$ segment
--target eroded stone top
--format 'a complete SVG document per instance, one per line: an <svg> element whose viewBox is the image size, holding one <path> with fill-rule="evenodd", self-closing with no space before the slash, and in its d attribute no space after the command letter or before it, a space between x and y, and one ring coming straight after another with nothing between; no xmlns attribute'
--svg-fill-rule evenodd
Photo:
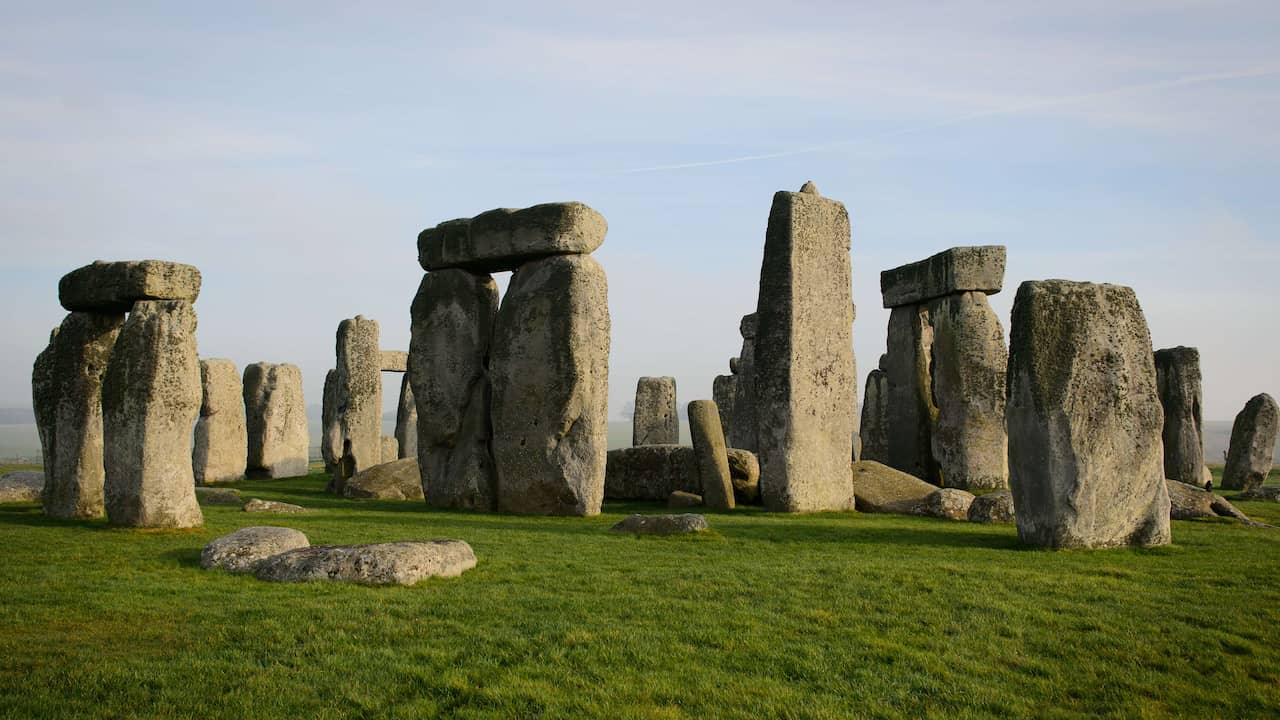
<svg viewBox="0 0 1280 720"><path fill-rule="evenodd" d="M182 300L194 303L202 287L200 270L191 265L159 260L110 262L98 261L74 270L62 277L59 283L59 301L66 310L111 313L129 312L136 300Z"/></svg>
<svg viewBox="0 0 1280 720"><path fill-rule="evenodd" d="M948 249L923 260L881 272L881 288L884 308L916 304L954 293L978 291L991 295L1001 291L1004 277L1006 252L1005 246L963 246Z"/></svg>
<svg viewBox="0 0 1280 720"><path fill-rule="evenodd" d="M608 224L600 213L580 202L541 204L522 209L494 209L468 219L450 220L421 232L418 238L419 262L425 271L458 268L480 273L511 271L531 260L552 255L590 254L604 242Z"/></svg>

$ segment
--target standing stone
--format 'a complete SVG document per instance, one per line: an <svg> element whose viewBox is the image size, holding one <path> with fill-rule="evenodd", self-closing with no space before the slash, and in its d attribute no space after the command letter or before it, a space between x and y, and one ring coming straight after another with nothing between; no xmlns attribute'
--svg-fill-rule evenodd
<svg viewBox="0 0 1280 720"><path fill-rule="evenodd" d="M1157 386L1164 413L1163 440L1165 476L1170 479L1199 486L1203 484L1204 462L1201 407L1202 397L1199 353L1197 348L1180 347L1157 350L1154 355L1157 378Z"/></svg>
<svg viewBox="0 0 1280 720"><path fill-rule="evenodd" d="M698 464L703 493L703 501L706 506L715 509L728 510L736 507L724 436L719 419L719 412L712 401L698 400L690 403L688 409L691 437Z"/></svg>
<svg viewBox="0 0 1280 720"><path fill-rule="evenodd" d="M401 386L397 408L395 432L395 437L398 443L398 453L399 459L417 457L417 444L418 434L416 405L409 376L407 372L401 376Z"/></svg>
<svg viewBox="0 0 1280 720"><path fill-rule="evenodd" d="M343 443L335 479L339 484L346 479L381 462L382 370L382 359L379 347L379 327L377 321L359 316L340 322L336 335L336 348L338 380L338 413L343 436Z"/></svg>
<svg viewBox="0 0 1280 720"><path fill-rule="evenodd" d="M1272 468L1278 431L1280 427L1280 411L1275 400L1268 394L1263 393L1251 398L1234 420L1226 464L1223 470L1223 489L1250 491L1262 486Z"/></svg>
<svg viewBox="0 0 1280 720"><path fill-rule="evenodd" d="M881 368L874 369L868 374L863 402L860 434L862 442L861 460L870 460L882 463L888 462L888 377L882 368L888 359L882 356Z"/></svg>
<svg viewBox="0 0 1280 720"><path fill-rule="evenodd" d="M1007 438L1005 423L1007 353L1003 329L985 294L977 290L937 298L929 303L929 314L934 327L932 381L933 395L937 413L931 432L932 455L944 486L969 490L1006 488L1008 483Z"/></svg>
<svg viewBox="0 0 1280 720"><path fill-rule="evenodd" d="M321 456L327 473L334 474L342 457L343 437L341 421L339 414L339 396L338 373L337 369L329 369L326 374L323 391L322 404Z"/></svg>
<svg viewBox="0 0 1280 720"><path fill-rule="evenodd" d="M740 332L743 342L737 364L734 401L732 405L733 415L729 427L732 434L728 438L731 446L754 452L758 451L756 416L755 361L755 345L758 328L758 315L754 313L743 317L740 323Z"/></svg>
<svg viewBox="0 0 1280 720"><path fill-rule="evenodd" d="M680 439L676 384L674 377L641 377L637 384L633 422L633 446L656 444L679 444Z"/></svg>
<svg viewBox="0 0 1280 720"><path fill-rule="evenodd" d="M941 485L940 472L932 452L932 427L937 410L933 403L932 372L932 347L934 334L927 306L905 306L892 308L888 325L887 348L888 365L885 371L888 384L887 416L888 420L888 465L936 485Z"/></svg>
<svg viewBox="0 0 1280 720"><path fill-rule="evenodd" d="M492 511L496 506L496 475L492 454L489 406L490 391L486 368L498 305L497 284L487 275L474 275L466 271L450 269L428 272L423 279L411 307L412 330L408 374L417 408L417 454L427 504L437 507Z"/></svg>
<svg viewBox="0 0 1280 720"><path fill-rule="evenodd" d="M195 482L202 484L209 484L240 481L244 478L247 454L247 434L241 377L234 363L226 359L200 360L200 374L203 398L195 430L192 460Z"/></svg>
<svg viewBox="0 0 1280 720"><path fill-rule="evenodd" d="M719 412L722 428L727 440L731 435L731 425L735 398L737 377L733 375L722 375L714 377L712 390L713 400L717 406Z"/></svg>
<svg viewBox="0 0 1280 720"><path fill-rule="evenodd" d="M111 524L155 528L185 528L203 525L203 517L195 495L192 462L192 427L202 408L201 371L195 337L197 318L190 302L183 300L136 301L120 332L102 383L106 511Z"/></svg>
<svg viewBox="0 0 1280 720"><path fill-rule="evenodd" d="M243 387L248 439L247 468L249 476L277 478L305 475L308 471L309 435L304 401L301 370L296 365L259 362L245 367Z"/></svg>
<svg viewBox="0 0 1280 720"><path fill-rule="evenodd" d="M497 317L491 358L493 443L498 479L498 509L505 512L562 515L598 515L604 494L607 442L608 375L611 329L605 271L591 256L565 255L534 261L522 266L513 277Z"/></svg>
<svg viewBox="0 0 1280 720"><path fill-rule="evenodd" d="M55 426L58 398L58 385L55 373L55 361L56 353L55 342L59 329L55 327L51 332L49 342L45 349L39 353L33 365L32 380L33 412L41 445L43 466L51 474L54 467L54 447L56 440Z"/></svg>
<svg viewBox="0 0 1280 720"><path fill-rule="evenodd" d="M852 339L853 307L851 287L850 224L844 205L812 193L777 192L774 197L766 235L758 299L759 330L754 353L757 440L761 469L761 490L766 509L793 512L853 509L854 497L850 472L856 396Z"/></svg>
<svg viewBox="0 0 1280 720"><path fill-rule="evenodd" d="M51 344L51 384L44 389L32 389L45 399L35 401L51 424L50 441L44 449L46 480L42 501L45 515L58 518L97 518L104 513L104 454L102 385L112 351L124 319L124 315L84 312L72 312L66 316Z"/></svg>
<svg viewBox="0 0 1280 720"><path fill-rule="evenodd" d="M393 435L382 435L381 440L380 465L382 464L397 461L399 452L398 442Z"/></svg>
<svg viewBox="0 0 1280 720"><path fill-rule="evenodd" d="M1148 327L1133 289L1111 285L1051 280L1022 283L1013 306L1008 381L1008 415L1010 479L1020 540L1031 545L1054 548L1095 548L1162 545L1170 543L1170 503L1164 477L1160 437L1163 421Z"/></svg>

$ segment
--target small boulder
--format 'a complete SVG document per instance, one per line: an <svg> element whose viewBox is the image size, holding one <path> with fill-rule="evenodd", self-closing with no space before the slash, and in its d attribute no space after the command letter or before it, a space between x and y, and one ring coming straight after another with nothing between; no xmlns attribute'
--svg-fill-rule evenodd
<svg viewBox="0 0 1280 720"><path fill-rule="evenodd" d="M636 534L663 535L694 533L706 531L709 527L704 516L700 514L675 514L647 515L633 514L613 526L610 531L617 532L627 532Z"/></svg>
<svg viewBox="0 0 1280 720"><path fill-rule="evenodd" d="M197 501L203 505L216 505L239 506L244 505L244 500L238 490L226 488L202 487L197 486L195 490Z"/></svg>
<svg viewBox="0 0 1280 720"><path fill-rule="evenodd" d="M873 461L860 461L852 464L853 483L856 501L856 509L863 512L914 514L922 503L939 488L911 475Z"/></svg>
<svg viewBox="0 0 1280 720"><path fill-rule="evenodd" d="M668 508L675 509L701 506L703 503L703 498L699 495L683 491L674 491L669 496L667 502Z"/></svg>
<svg viewBox="0 0 1280 720"><path fill-rule="evenodd" d="M244 504L242 511L252 513L268 513L297 514L310 512L308 509L294 504L253 498Z"/></svg>
<svg viewBox="0 0 1280 720"><path fill-rule="evenodd" d="M969 522L988 523L1011 523L1015 521L1015 512L1011 491L997 491L975 497L969 507L968 518Z"/></svg>
<svg viewBox="0 0 1280 720"><path fill-rule="evenodd" d="M740 504L756 504L760 503L759 481L760 469L757 455L747 450L728 448L727 454L730 473L736 502Z"/></svg>
<svg viewBox="0 0 1280 720"><path fill-rule="evenodd" d="M966 491L954 488L940 488L931 493L922 503L915 514L952 520L967 520L970 507L974 500L974 495Z"/></svg>
<svg viewBox="0 0 1280 720"><path fill-rule="evenodd" d="M1280 502L1280 487L1258 487L1241 493L1237 498L1241 500L1260 501Z"/></svg>
<svg viewBox="0 0 1280 720"><path fill-rule="evenodd" d="M45 482L44 473L39 471L14 471L6 474L0 478L0 503L40 502Z"/></svg>
<svg viewBox="0 0 1280 720"><path fill-rule="evenodd" d="M310 546L307 537L300 531L288 528L267 526L255 526L243 528L213 541L206 545L201 554L200 566L205 569L218 568L237 573L252 572L264 561L281 553Z"/></svg>
<svg viewBox="0 0 1280 720"><path fill-rule="evenodd" d="M343 491L344 497L395 500L424 500L424 495L417 457L412 457L385 463L369 468L346 481Z"/></svg>
<svg viewBox="0 0 1280 720"><path fill-rule="evenodd" d="M260 565L256 573L257 579L274 582L334 581L371 585L411 585L430 577L455 577L476 566L476 558L470 546L461 540L432 540L428 541L406 541L356 546L321 546L302 548L276 555Z"/></svg>

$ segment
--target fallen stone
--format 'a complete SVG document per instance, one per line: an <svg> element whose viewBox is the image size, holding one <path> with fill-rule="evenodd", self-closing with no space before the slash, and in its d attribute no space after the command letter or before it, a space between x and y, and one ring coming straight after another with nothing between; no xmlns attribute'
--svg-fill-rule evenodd
<svg viewBox="0 0 1280 720"><path fill-rule="evenodd" d="M263 562L284 552L310 546L306 535L295 529L267 526L254 526L243 528L208 543L202 551L200 564L203 569L220 569L235 573L253 573Z"/></svg>
<svg viewBox="0 0 1280 720"><path fill-rule="evenodd" d="M59 300L66 310L120 314L129 312L136 301L165 300L177 300L192 303L197 299L201 286L201 274L195 266L158 260L111 262L98 261L74 270L62 277L59 283Z"/></svg>
<svg viewBox="0 0 1280 720"><path fill-rule="evenodd" d="M1193 485L1171 480L1166 480L1171 505L1170 518L1176 520L1186 520L1223 517L1234 519L1244 524L1252 526L1263 526L1249 518L1222 497Z"/></svg>
<svg viewBox="0 0 1280 720"><path fill-rule="evenodd" d="M265 513L298 514L310 512L309 509L293 504L284 502L264 500L256 498L252 498L244 504L243 511L250 513Z"/></svg>
<svg viewBox="0 0 1280 720"><path fill-rule="evenodd" d="M408 362L408 353L405 351L381 350L380 355L381 372L397 372L402 373L407 372Z"/></svg>
<svg viewBox="0 0 1280 720"><path fill-rule="evenodd" d="M673 509L677 509L700 506L703 504L703 498L699 495L683 491L674 491L668 496L667 503L668 508Z"/></svg>
<svg viewBox="0 0 1280 720"><path fill-rule="evenodd" d="M1280 430L1280 409L1270 395L1263 393L1251 398L1234 420L1228 454L1223 473L1222 488L1234 490L1250 490L1263 485L1273 465L1277 434Z"/></svg>
<svg viewBox="0 0 1280 720"><path fill-rule="evenodd" d="M392 462L399 458L399 447L397 439L394 436L386 435L381 436L381 464Z"/></svg>
<svg viewBox="0 0 1280 720"><path fill-rule="evenodd" d="M633 446L657 444L676 444L680 442L679 420L675 379L671 377L641 377L638 382L635 397L633 421Z"/></svg>
<svg viewBox="0 0 1280 720"><path fill-rule="evenodd" d="M197 486L195 490L197 501L203 505L221 505L242 507L245 502L238 490L228 488L202 487Z"/></svg>
<svg viewBox="0 0 1280 720"><path fill-rule="evenodd" d="M382 403L381 354L379 348L379 324L374 320L358 315L339 324L336 334L336 348L338 379L338 414L343 440L342 452L334 474L335 491L340 495L342 482L354 475L383 461L382 442Z"/></svg>
<svg viewBox="0 0 1280 720"><path fill-rule="evenodd" d="M916 514L926 499L939 489L913 476L877 462L865 460L852 464L852 480L856 498L856 509L863 512L905 514Z"/></svg>
<svg viewBox="0 0 1280 720"><path fill-rule="evenodd" d="M696 400L689 403L687 408L693 445L698 464L704 504L711 509L730 510L735 508L735 495L730 473L724 436L719 423L719 413L713 402L708 400Z"/></svg>
<svg viewBox="0 0 1280 720"><path fill-rule="evenodd" d="M952 520L968 520L970 507L975 498L972 494L964 490L952 488L942 488L936 490L926 497L914 514Z"/></svg>
<svg viewBox="0 0 1280 720"><path fill-rule="evenodd" d="M735 448L728 448L726 453L735 500L738 504L756 504L760 503L759 482L759 474L760 470L757 456L749 451Z"/></svg>
<svg viewBox="0 0 1280 720"><path fill-rule="evenodd" d="M1164 452L1164 465L1166 478L1186 483L1203 485L1204 459L1202 429L1200 356L1197 348L1179 347L1155 350L1154 358L1157 376L1157 388L1164 414L1162 436Z"/></svg>
<svg viewBox="0 0 1280 720"><path fill-rule="evenodd" d="M268 559L257 568L256 577L260 580L275 582L331 581L373 585L412 585L430 577L455 577L476 566L476 558L468 543L458 540L433 540L429 541L407 541L355 546L316 546L291 550Z"/></svg>
<svg viewBox="0 0 1280 720"><path fill-rule="evenodd" d="M1257 487L1240 493L1237 499L1241 500L1258 501L1280 502L1280 487Z"/></svg>
<svg viewBox="0 0 1280 720"><path fill-rule="evenodd" d="M6 474L0 478L0 503L40 502L42 493L45 483L45 476L43 472L37 471L15 471Z"/></svg>
<svg viewBox="0 0 1280 720"><path fill-rule="evenodd" d="M202 484L211 484L241 481L245 476L247 452L247 434L241 375L233 362L225 359L200 360L200 374L203 400L194 434L192 460L195 482Z"/></svg>
<svg viewBox="0 0 1280 720"><path fill-rule="evenodd" d="M309 438L303 391L301 370L296 365L264 363L260 362L245 367L243 383L248 441L247 475L274 478L294 477L307 474L309 466Z"/></svg>
<svg viewBox="0 0 1280 720"><path fill-rule="evenodd" d="M424 500L423 485L419 470L417 457L400 459L373 467L349 479L345 484L343 492L345 497L391 500Z"/></svg>
<svg viewBox="0 0 1280 720"><path fill-rule="evenodd" d="M969 522L986 523L1015 523L1015 510L1011 491L1004 490L984 494L976 497L969 506L968 517Z"/></svg>
<svg viewBox="0 0 1280 720"><path fill-rule="evenodd" d="M610 531L652 535L666 535L702 532L710 529L704 516L699 514L679 514L647 515L633 514L613 526Z"/></svg>
<svg viewBox="0 0 1280 720"><path fill-rule="evenodd" d="M621 448L608 451L604 497L611 500L664 500L674 491L701 493L701 483L696 455L692 447L669 444Z"/></svg>
<svg viewBox="0 0 1280 720"><path fill-rule="evenodd" d="M397 442L399 459L410 458L417 459L417 446L418 434L417 409L410 378L407 372L401 376L401 385L397 408L395 432L395 438Z"/></svg>
<svg viewBox="0 0 1280 720"><path fill-rule="evenodd" d="M603 243L608 225L601 214L579 202L539 204L519 210L499 209L488 211L468 220L453 220L425 230L418 237L419 262L425 271L458 268L477 273L489 273L515 270L527 263L551 256L571 254L582 255L591 253Z"/></svg>
<svg viewBox="0 0 1280 720"><path fill-rule="evenodd" d="M923 260L881 272L881 290L884 308L892 308L920 304L946 295L975 291L990 295L1001 291L1004 277L1006 252L1005 246L970 246L951 248Z"/></svg>
<svg viewBox="0 0 1280 720"><path fill-rule="evenodd" d="M888 385L886 372L875 368L868 374L863 400L860 434L861 438L861 459L884 463L888 462Z"/></svg>

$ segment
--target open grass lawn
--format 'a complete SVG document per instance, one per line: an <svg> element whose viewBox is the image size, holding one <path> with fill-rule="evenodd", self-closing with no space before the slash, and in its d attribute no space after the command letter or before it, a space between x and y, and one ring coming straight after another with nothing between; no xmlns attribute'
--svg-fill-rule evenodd
<svg viewBox="0 0 1280 720"><path fill-rule="evenodd" d="M1280 717L1280 530L1249 528L1230 522L1175 522L1173 547L1144 551L1050 552L1021 549L1012 527L858 514L779 517L750 509L708 516L715 531L697 538L639 538L606 532L626 512L656 506L607 504L605 515L592 519L534 518L433 511L414 503L339 500L322 494L323 476L243 483L245 495L292 501L318 510L309 516L248 515L235 508L205 507L207 528L189 533L112 530L103 523L47 521L34 505L0 506L0 714L6 717L471 717L768 718L1068 716ZM274 523L303 529L315 544L460 537L473 545L480 565L460 578L428 581L411 588L373 588L332 584L278 585L197 567L203 544L238 527ZM1280 504L1239 503L1258 520L1280 525Z"/></svg>

